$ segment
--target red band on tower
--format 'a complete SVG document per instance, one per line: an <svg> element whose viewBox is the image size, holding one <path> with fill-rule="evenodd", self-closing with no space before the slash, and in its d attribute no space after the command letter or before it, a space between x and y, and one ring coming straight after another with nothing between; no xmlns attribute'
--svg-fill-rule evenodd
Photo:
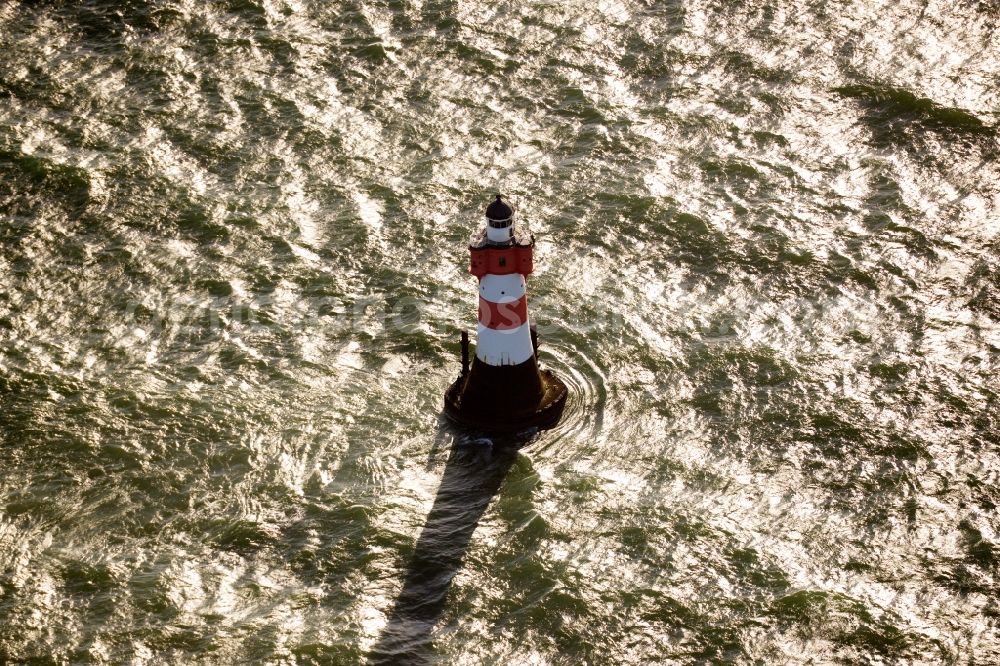
<svg viewBox="0 0 1000 666"><path fill-rule="evenodd" d="M480 297L479 302L479 322L488 328L495 330L511 330L521 326L527 322L527 302L526 295L514 301L502 303L495 303Z"/></svg>

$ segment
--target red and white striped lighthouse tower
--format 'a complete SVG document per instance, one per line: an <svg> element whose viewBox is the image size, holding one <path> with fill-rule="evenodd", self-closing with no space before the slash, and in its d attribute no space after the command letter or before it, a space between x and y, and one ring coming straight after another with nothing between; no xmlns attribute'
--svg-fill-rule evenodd
<svg viewBox="0 0 1000 666"><path fill-rule="evenodd" d="M492 431L515 431L533 427L551 427L559 420L567 397L567 388L551 371L538 369L537 341L529 324L527 308L526 278L533 270L533 235L514 227L514 209L498 196L486 209L486 227L478 232L470 242L470 272L479 279L479 303L476 353L470 368L467 333L462 332L463 358L462 374L445 394L446 413L458 423Z"/></svg>

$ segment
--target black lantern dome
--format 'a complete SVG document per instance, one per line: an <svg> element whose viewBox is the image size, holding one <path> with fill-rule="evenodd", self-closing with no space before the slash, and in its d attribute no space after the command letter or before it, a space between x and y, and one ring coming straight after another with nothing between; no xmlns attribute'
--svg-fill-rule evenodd
<svg viewBox="0 0 1000 666"><path fill-rule="evenodd" d="M502 199L500 194L497 194L495 200L488 205L485 212L487 219L495 221L506 221L512 218L514 213L514 209Z"/></svg>

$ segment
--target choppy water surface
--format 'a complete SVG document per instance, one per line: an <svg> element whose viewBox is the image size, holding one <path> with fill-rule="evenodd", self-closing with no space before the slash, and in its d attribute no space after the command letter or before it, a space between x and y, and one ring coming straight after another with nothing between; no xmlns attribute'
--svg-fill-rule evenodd
<svg viewBox="0 0 1000 666"><path fill-rule="evenodd" d="M977 0L558 2L23 2L1 1L0 16L0 661L43 663L342 663L671 664L1000 663L998 348L1000 344L1000 10ZM517 450L455 431L440 418L441 394L458 371L458 331L475 323L475 282L466 272L466 243L493 191L511 194L539 239L530 302L542 336L542 359L573 387L565 421L554 431L521 437Z"/></svg>

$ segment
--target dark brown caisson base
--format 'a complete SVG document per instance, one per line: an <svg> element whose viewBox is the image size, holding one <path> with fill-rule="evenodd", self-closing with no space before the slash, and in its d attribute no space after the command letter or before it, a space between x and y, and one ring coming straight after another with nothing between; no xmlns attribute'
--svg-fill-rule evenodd
<svg viewBox="0 0 1000 666"><path fill-rule="evenodd" d="M568 391L565 384L551 371L538 369L536 358L532 357L526 362L512 366L490 366L475 358L470 371L462 375L450 386L445 395L445 412L456 424L490 433L507 433L523 431L533 427L541 429L551 428L557 424L565 407Z"/></svg>

